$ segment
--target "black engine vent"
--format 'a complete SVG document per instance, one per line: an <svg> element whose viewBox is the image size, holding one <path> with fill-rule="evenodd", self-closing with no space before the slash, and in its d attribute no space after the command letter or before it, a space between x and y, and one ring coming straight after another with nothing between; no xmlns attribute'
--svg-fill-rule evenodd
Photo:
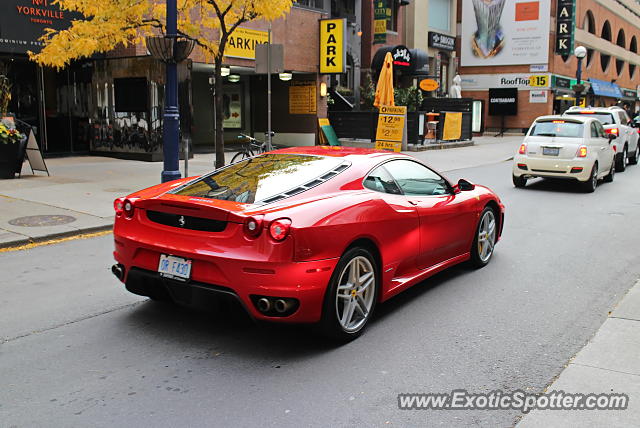
<svg viewBox="0 0 640 428"><path fill-rule="evenodd" d="M220 232L225 230L227 223L226 221L216 220L205 218L183 215L150 210L147 210L147 216L150 221L168 226L184 229L212 232Z"/></svg>

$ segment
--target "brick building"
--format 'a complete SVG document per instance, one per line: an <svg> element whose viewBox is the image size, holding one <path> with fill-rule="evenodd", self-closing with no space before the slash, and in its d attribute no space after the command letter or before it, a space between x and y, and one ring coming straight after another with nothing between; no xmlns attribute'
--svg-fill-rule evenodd
<svg viewBox="0 0 640 428"><path fill-rule="evenodd" d="M512 0L485 2L481 0L458 0L458 53L461 59L462 96L482 100L484 104L483 120L486 128L499 129L501 118L488 115L489 88L517 88L517 115L504 117L506 129L526 130L536 116L562 112L575 102L574 86L578 60L572 55L561 55L556 52L557 33L558 0L544 0L523 3ZM640 33L640 6L635 0L582 0L577 2L571 24L575 24L575 29L569 24L575 46L584 45L589 51L583 62L582 79L587 86L586 101L588 105L609 105L620 103L636 104L638 71L640 59L637 52ZM490 20L501 14L498 31L492 33Z"/></svg>

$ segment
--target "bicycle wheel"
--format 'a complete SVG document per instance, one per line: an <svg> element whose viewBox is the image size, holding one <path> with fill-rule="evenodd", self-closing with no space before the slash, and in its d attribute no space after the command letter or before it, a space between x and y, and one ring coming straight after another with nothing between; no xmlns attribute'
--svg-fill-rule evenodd
<svg viewBox="0 0 640 428"><path fill-rule="evenodd" d="M235 154L231 160L232 164L250 157L254 154L250 151L244 150Z"/></svg>

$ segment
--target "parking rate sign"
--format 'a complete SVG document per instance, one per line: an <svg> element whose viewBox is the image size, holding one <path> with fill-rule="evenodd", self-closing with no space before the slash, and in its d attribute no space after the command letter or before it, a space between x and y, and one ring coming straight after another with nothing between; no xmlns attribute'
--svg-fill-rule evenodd
<svg viewBox="0 0 640 428"><path fill-rule="evenodd" d="M320 20L320 73L324 74L341 73L345 72L346 54L345 35L346 23L346 19L328 19Z"/></svg>

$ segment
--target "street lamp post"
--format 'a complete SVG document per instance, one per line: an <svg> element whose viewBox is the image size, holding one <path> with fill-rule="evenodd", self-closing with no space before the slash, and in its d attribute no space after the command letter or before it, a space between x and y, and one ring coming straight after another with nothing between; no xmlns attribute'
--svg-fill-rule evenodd
<svg viewBox="0 0 640 428"><path fill-rule="evenodd" d="M181 177L179 169L179 137L180 139L178 96L178 75L177 68L178 64L189 56L195 44L194 40L178 36L177 25L177 0L166 0L166 36L150 36L146 38L147 49L153 57L165 63L166 67L165 98L163 117L163 155L164 163L160 181L165 182L177 179Z"/></svg>
<svg viewBox="0 0 640 428"><path fill-rule="evenodd" d="M576 83L573 87L576 97L576 105L581 105L581 96L586 86L582 84L582 62L587 53L587 49L583 46L579 46L574 49L574 54L578 60L576 74Z"/></svg>
<svg viewBox="0 0 640 428"><path fill-rule="evenodd" d="M173 180L181 178L179 168L179 120L178 97L177 66L175 58L171 58L175 60L166 62L165 106L163 116L163 159L164 163L161 178L162 183ZM173 39L172 48L172 57L175 56L175 42L177 35L177 0L166 0L166 38Z"/></svg>

